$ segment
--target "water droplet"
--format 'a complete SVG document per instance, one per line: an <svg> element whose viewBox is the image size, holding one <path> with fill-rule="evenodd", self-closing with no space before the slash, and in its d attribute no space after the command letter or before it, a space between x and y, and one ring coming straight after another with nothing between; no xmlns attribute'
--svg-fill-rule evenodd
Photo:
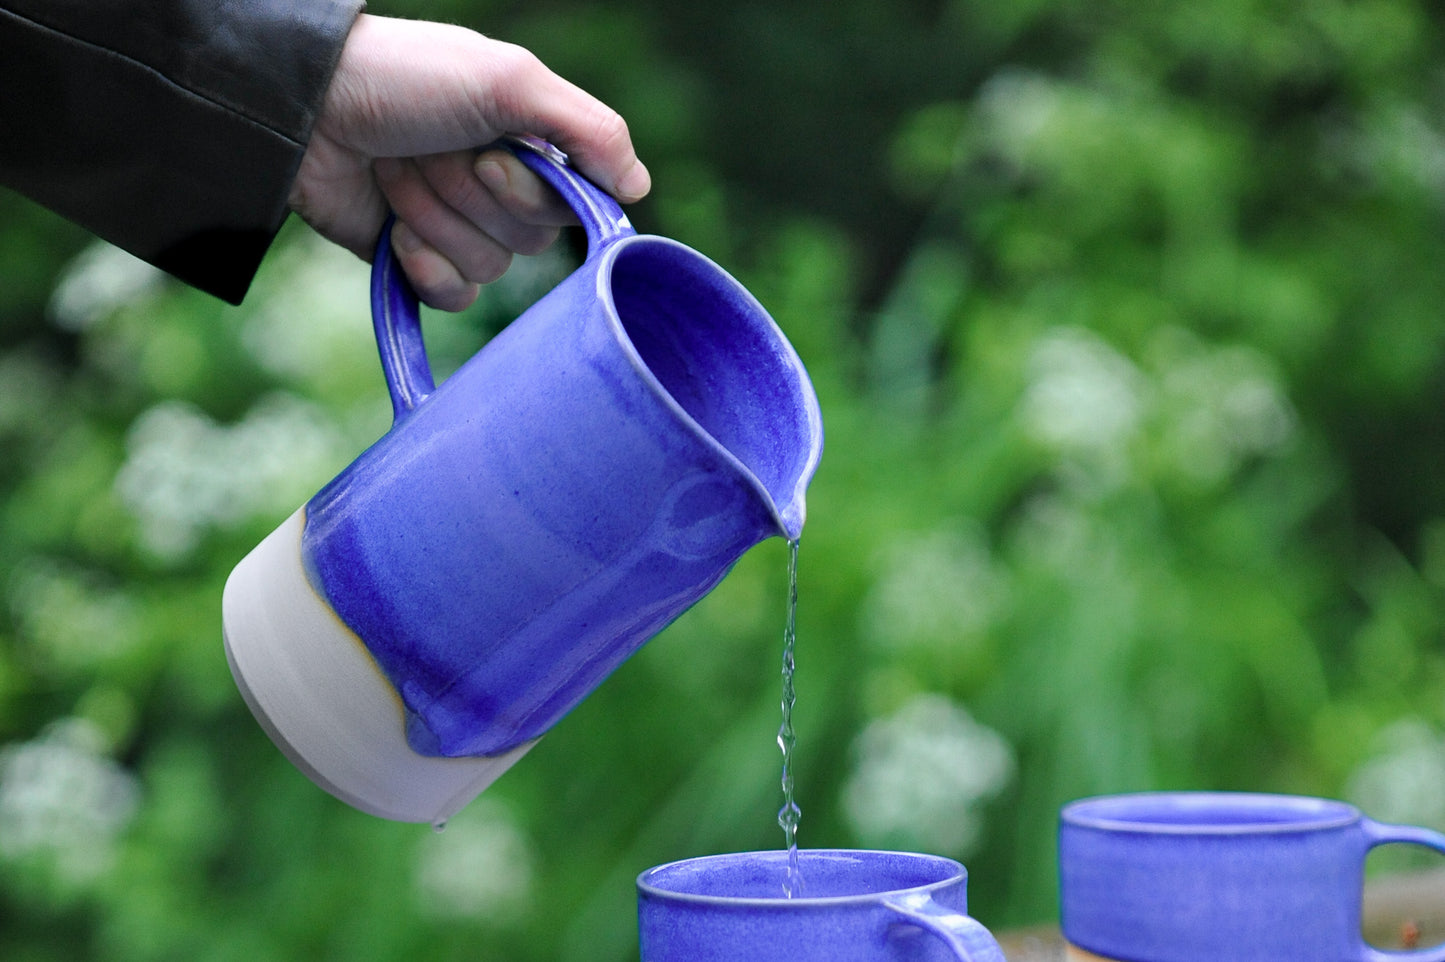
<svg viewBox="0 0 1445 962"><path fill-rule="evenodd" d="M440 834L445 831L448 824L448 819L444 817L438 819L432 823L432 829L435 834Z"/></svg>

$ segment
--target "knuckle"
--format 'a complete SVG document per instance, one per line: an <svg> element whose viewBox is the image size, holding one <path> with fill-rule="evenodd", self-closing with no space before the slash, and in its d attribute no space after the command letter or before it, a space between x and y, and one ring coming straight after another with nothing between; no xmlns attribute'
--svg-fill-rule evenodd
<svg viewBox="0 0 1445 962"><path fill-rule="evenodd" d="M475 299L477 292L476 285L450 272L439 274L423 270L414 275L403 260L403 267L416 293L421 301L431 307L448 311L458 311L463 309Z"/></svg>
<svg viewBox="0 0 1445 962"><path fill-rule="evenodd" d="M406 275L420 296L430 304L428 293L441 290L456 280L455 275L442 264L439 257L427 250L417 251L408 251L396 246L394 249Z"/></svg>
<svg viewBox="0 0 1445 962"><path fill-rule="evenodd" d="M615 110L600 104L593 120L594 139L607 154L631 145L630 131L624 118Z"/></svg>
<svg viewBox="0 0 1445 962"><path fill-rule="evenodd" d="M466 274L467 280L479 284L490 284L500 279L512 265L513 256L511 252L497 247L480 258Z"/></svg>
<svg viewBox="0 0 1445 962"><path fill-rule="evenodd" d="M453 208L464 211L472 211L482 208L484 200L484 187L474 174L470 163L471 153L452 153L425 158L422 169L425 179L437 196Z"/></svg>
<svg viewBox="0 0 1445 962"><path fill-rule="evenodd" d="M550 227L533 229L519 240L516 252L526 256L532 256L540 254L550 248L560 235L560 228Z"/></svg>
<svg viewBox="0 0 1445 962"><path fill-rule="evenodd" d="M426 205L426 191L419 173L414 167L403 163L378 163L373 166L376 182L387 203L403 220L418 220Z"/></svg>
<svg viewBox="0 0 1445 962"><path fill-rule="evenodd" d="M493 65L496 81L502 85L531 83L539 74L548 71L540 58L527 48L512 43L498 42L493 53Z"/></svg>

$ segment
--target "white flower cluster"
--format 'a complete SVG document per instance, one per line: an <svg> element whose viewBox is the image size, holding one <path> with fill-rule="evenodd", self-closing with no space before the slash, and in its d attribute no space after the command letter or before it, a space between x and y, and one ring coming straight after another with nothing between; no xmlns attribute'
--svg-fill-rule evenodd
<svg viewBox="0 0 1445 962"><path fill-rule="evenodd" d="M52 296L48 309L51 320L62 329L76 332L88 329L120 307L156 292L163 286L165 274L136 257L106 242L96 241L71 262Z"/></svg>
<svg viewBox="0 0 1445 962"><path fill-rule="evenodd" d="M128 654L143 642L142 612L136 598L82 569L42 559L28 559L16 569L8 586L7 601L27 644L43 657L48 668L90 675L100 665Z"/></svg>
<svg viewBox="0 0 1445 962"><path fill-rule="evenodd" d="M1067 458L1086 460L1113 485L1124 471L1129 447L1136 436L1145 411L1146 380L1132 363L1092 332L1079 328L1050 329L1035 345L1027 364L1028 385L1018 413L1028 434Z"/></svg>
<svg viewBox="0 0 1445 962"><path fill-rule="evenodd" d="M347 447L343 433L319 407L290 395L278 394L262 398L243 420L231 426L218 423L193 405L176 401L162 402L136 418L127 439L127 457L114 482L119 499L140 520L143 545L161 558L178 559L192 552L208 529L229 527L256 515L277 515L296 509L345 463Z"/></svg>
<svg viewBox="0 0 1445 962"><path fill-rule="evenodd" d="M261 279L243 307L242 345L264 370L289 382L308 382L325 378L332 372L374 371L378 390L382 384L370 319L368 265L348 252L312 234L281 249L275 263Z"/></svg>
<svg viewBox="0 0 1445 962"><path fill-rule="evenodd" d="M854 742L855 765L843 788L843 812L862 843L882 847L913 847L940 853L966 855L983 833L982 806L1010 785L1016 770L1012 749L1000 734L974 720L965 708L940 694L919 694L892 715L871 722Z"/></svg>
<svg viewBox="0 0 1445 962"><path fill-rule="evenodd" d="M1374 752L1350 777L1347 796L1373 817L1386 822L1417 825L1445 829L1445 737L1424 719L1408 718L1397 722L1383 730L1377 737Z"/></svg>
<svg viewBox="0 0 1445 962"><path fill-rule="evenodd" d="M995 563L983 533L978 526L959 522L914 536L900 536L883 551L877 569L881 573L863 603L862 618L867 638L878 647L891 650L966 644L986 630L1006 605L1009 592L1007 571Z"/></svg>
<svg viewBox="0 0 1445 962"><path fill-rule="evenodd" d="M510 925L524 919L532 904L536 859L531 842L504 804L488 795L477 800L438 831L419 842L414 863L414 891L423 912L443 918L472 919L493 925Z"/></svg>
<svg viewBox="0 0 1445 962"><path fill-rule="evenodd" d="M118 839L136 811L140 795L136 779L104 754L104 737L87 721L71 718L52 723L36 740L0 747L0 863L42 863L65 886L78 887L99 879L113 865Z"/></svg>
<svg viewBox="0 0 1445 962"><path fill-rule="evenodd" d="M1268 358L1244 345L1208 345L1181 329L1163 327L1150 341L1146 366L1137 365L1090 330L1066 327L1050 329L1035 345L1026 368L1027 387L1018 413L1027 434L1059 456L1077 478L1086 476L1096 490L1107 491L1150 466L1161 467L1186 480L1207 484L1225 481L1249 458L1278 452L1293 436L1297 417ZM1151 453L1142 460L1136 451L1142 447Z"/></svg>

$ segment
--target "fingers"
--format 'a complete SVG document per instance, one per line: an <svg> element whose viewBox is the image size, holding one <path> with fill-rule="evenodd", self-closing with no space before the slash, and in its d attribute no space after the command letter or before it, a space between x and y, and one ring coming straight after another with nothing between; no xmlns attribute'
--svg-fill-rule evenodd
<svg viewBox="0 0 1445 962"><path fill-rule="evenodd" d="M477 296L477 285L496 281L509 267L514 253L539 254L556 240L560 226L576 219L560 198L507 151L494 151L478 156L466 151L409 159L379 158L374 164L375 177L400 223L392 238L403 267L424 302L443 309L458 310L470 304Z"/></svg>
<svg viewBox="0 0 1445 962"><path fill-rule="evenodd" d="M449 260L424 242L405 222L398 220L393 225L391 235L392 249L421 301L435 308L454 312L463 310L474 302L479 293L480 285L466 280Z"/></svg>
<svg viewBox="0 0 1445 962"><path fill-rule="evenodd" d="M578 223L576 215L559 194L546 184L509 150L494 147L476 156L472 164L472 172L488 189L491 200L500 205L517 221L530 225L558 228ZM548 243L555 238L555 230L548 233ZM513 247L519 253L536 253L517 247Z"/></svg>
<svg viewBox="0 0 1445 962"><path fill-rule="evenodd" d="M555 239L560 226L576 221L559 198L508 151L491 151L476 157L475 148L508 133L529 134L553 142L588 177L623 203L638 200L650 190L650 174L636 156L627 126L615 111L551 71L531 52L456 26L361 15L349 35L293 189L292 205L326 236L360 253L374 233L382 208L391 207L399 219L392 238L400 261L424 302L456 310L475 299L477 285L498 278L516 253L538 253Z"/></svg>
<svg viewBox="0 0 1445 962"><path fill-rule="evenodd" d="M650 189L650 176L636 156L626 123L616 111L546 67L530 50L456 26L362 14L349 35L318 125L369 156L417 156L476 147L507 133L529 134L547 139L571 156L581 171L624 203L640 199Z"/></svg>

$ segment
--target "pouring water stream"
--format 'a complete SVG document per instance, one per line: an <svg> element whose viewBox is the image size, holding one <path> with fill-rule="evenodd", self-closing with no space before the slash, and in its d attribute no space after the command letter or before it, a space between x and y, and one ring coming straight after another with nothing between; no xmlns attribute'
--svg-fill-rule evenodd
<svg viewBox="0 0 1445 962"><path fill-rule="evenodd" d="M781 782L785 801L778 815L778 823L783 829L788 852L788 868L784 883L784 893L789 899L801 893L803 882L800 871L796 836L801 813L794 796L793 756L796 744L796 737L792 717L796 697L794 683L796 631L798 538L789 540L789 583L782 663L782 722L777 739L783 758Z"/></svg>

